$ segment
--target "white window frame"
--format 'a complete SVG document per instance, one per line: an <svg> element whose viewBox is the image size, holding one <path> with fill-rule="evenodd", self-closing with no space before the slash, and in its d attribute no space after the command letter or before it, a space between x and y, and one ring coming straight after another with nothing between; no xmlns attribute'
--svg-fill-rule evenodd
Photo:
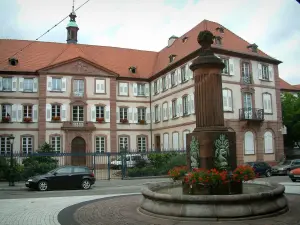
<svg viewBox="0 0 300 225"><path fill-rule="evenodd" d="M59 153L63 152L62 151L61 146L62 148L61 136L57 135L53 136L51 136L51 141L50 139L51 146L54 152Z"/></svg>
<svg viewBox="0 0 300 225"><path fill-rule="evenodd" d="M11 150L11 145L9 139L9 137L0 136L0 155L9 155Z"/></svg>
<svg viewBox="0 0 300 225"><path fill-rule="evenodd" d="M2 80L2 91L12 91L13 80L12 77L3 77ZM11 87L7 87L5 90L5 85L9 84L10 82L10 85L7 85Z"/></svg>
<svg viewBox="0 0 300 225"><path fill-rule="evenodd" d="M73 106L72 107L72 121L75 122L84 122L84 106L79 105L75 105ZM76 113L75 117L74 119L74 115ZM82 110L82 114L81 116L81 112Z"/></svg>
<svg viewBox="0 0 300 225"><path fill-rule="evenodd" d="M175 100L172 100L172 118L175 118L179 116L177 110L177 99L173 99Z"/></svg>
<svg viewBox="0 0 300 225"><path fill-rule="evenodd" d="M274 146L273 133L270 131L266 131L264 134L264 153L267 154L274 154ZM270 145L272 146L269 146Z"/></svg>
<svg viewBox="0 0 300 225"><path fill-rule="evenodd" d="M147 140L146 136L138 136L137 141L138 143L137 144L138 152L146 152L147 150Z"/></svg>
<svg viewBox="0 0 300 225"><path fill-rule="evenodd" d="M121 152L121 148L125 148L126 152L128 152L129 148L129 137L128 137L123 136L119 137L119 152Z"/></svg>
<svg viewBox="0 0 300 225"><path fill-rule="evenodd" d="M174 71L172 72L171 73L171 87L177 86L176 85L176 80L175 71Z"/></svg>
<svg viewBox="0 0 300 225"><path fill-rule="evenodd" d="M154 93L155 95L158 94L158 80L154 81Z"/></svg>
<svg viewBox="0 0 300 225"><path fill-rule="evenodd" d="M95 106L96 119L97 118L103 118L104 120L105 116L105 107L103 106Z"/></svg>
<svg viewBox="0 0 300 225"><path fill-rule="evenodd" d="M159 120L159 107L157 104L154 109L155 111L155 122L158 122Z"/></svg>
<svg viewBox="0 0 300 225"><path fill-rule="evenodd" d="M249 131L248 131L244 133L244 154L247 155L254 155L255 153L255 136L253 132ZM245 148L247 148L246 143L246 136L247 134L252 135L252 139L253 149L250 150L250 151Z"/></svg>
<svg viewBox="0 0 300 225"><path fill-rule="evenodd" d="M51 118L56 117L61 117L61 105L60 105L55 104L51 105Z"/></svg>
<svg viewBox="0 0 300 225"><path fill-rule="evenodd" d="M54 77L53 79L52 77L52 91L61 91L62 89L62 80L63 79L59 78Z"/></svg>
<svg viewBox="0 0 300 225"><path fill-rule="evenodd" d="M4 117L8 117L8 115L11 119L12 115L12 105L8 104L5 104L1 105L2 110L1 108L1 110L2 116L1 114L2 119Z"/></svg>
<svg viewBox="0 0 300 225"><path fill-rule="evenodd" d="M97 153L101 153L99 154L105 153L106 145L105 147L106 143L106 138L103 136L96 136L95 139L95 152Z"/></svg>
<svg viewBox="0 0 300 225"><path fill-rule="evenodd" d="M120 120L125 119L129 120L128 119L128 108L124 107L120 107L119 110L120 116Z"/></svg>
<svg viewBox="0 0 300 225"><path fill-rule="evenodd" d="M182 97L183 110L183 114L184 116L189 115L189 102L188 95Z"/></svg>
<svg viewBox="0 0 300 225"><path fill-rule="evenodd" d="M229 75L230 75L229 68L230 70L229 63L229 59L221 59L222 61L225 65L224 69L222 70L222 74Z"/></svg>
<svg viewBox="0 0 300 225"><path fill-rule="evenodd" d="M186 69L186 65L185 65L180 68L181 72L181 75L182 83L188 81L188 79Z"/></svg>
<svg viewBox="0 0 300 225"><path fill-rule="evenodd" d="M128 95L129 91L129 87L128 83L123 82L119 82L119 95L122 96L128 96L129 94Z"/></svg>
<svg viewBox="0 0 300 225"><path fill-rule="evenodd" d="M142 83L138 83L137 86L137 95L140 96L145 96L146 94L145 95L145 90L146 84Z"/></svg>
<svg viewBox="0 0 300 225"><path fill-rule="evenodd" d="M33 137L27 136L23 136L21 142L22 140L22 153L25 154L29 154L33 153L33 141L34 141Z"/></svg>
<svg viewBox="0 0 300 225"><path fill-rule="evenodd" d="M74 96L81 97L84 95L84 90L85 92L84 88L85 84L84 82L86 82L82 79L74 79L73 82L73 92Z"/></svg>
<svg viewBox="0 0 300 225"><path fill-rule="evenodd" d="M23 105L23 118L33 118L33 106L31 105Z"/></svg>
<svg viewBox="0 0 300 225"><path fill-rule="evenodd" d="M146 108L137 108L138 119L138 123L140 120L144 120L146 123Z"/></svg>
<svg viewBox="0 0 300 225"><path fill-rule="evenodd" d="M272 95L269 93L263 93L262 100L263 98L263 105L264 113L271 114L273 113L272 104Z"/></svg>
<svg viewBox="0 0 300 225"><path fill-rule="evenodd" d="M266 65L262 64L261 66L262 72L262 80L264 80L269 81L270 77L269 76L269 67Z"/></svg>
<svg viewBox="0 0 300 225"><path fill-rule="evenodd" d="M165 91L167 90L167 76L163 76L162 79L162 90Z"/></svg>
<svg viewBox="0 0 300 225"><path fill-rule="evenodd" d="M24 78L23 83L23 92L33 92L34 86L34 82L33 78ZM28 82L30 83L27 83ZM29 87L26 87L27 86Z"/></svg>

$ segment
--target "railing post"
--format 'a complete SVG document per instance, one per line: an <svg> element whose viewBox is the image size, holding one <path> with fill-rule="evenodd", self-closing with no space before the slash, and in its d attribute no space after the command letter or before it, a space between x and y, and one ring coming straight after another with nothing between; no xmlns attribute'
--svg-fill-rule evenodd
<svg viewBox="0 0 300 225"><path fill-rule="evenodd" d="M110 180L110 152L108 152L107 155L108 165L107 163L108 169L107 168L108 173L108 180Z"/></svg>

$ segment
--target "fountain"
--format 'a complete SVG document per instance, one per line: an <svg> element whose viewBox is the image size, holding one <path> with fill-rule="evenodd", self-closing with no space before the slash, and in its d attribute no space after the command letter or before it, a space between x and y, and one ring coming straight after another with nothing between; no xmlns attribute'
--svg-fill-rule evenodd
<svg viewBox="0 0 300 225"><path fill-rule="evenodd" d="M288 205L287 200L284 194L285 188L283 185L270 183L244 182L246 180L254 178L249 171L249 168L243 167L237 167L236 152L236 134L224 126L224 121L222 95L222 78L220 74L225 65L219 58L215 56L211 49L214 37L210 31L205 30L199 33L198 38L198 42L201 46L198 56L189 68L194 72L195 90L196 127L193 132L187 135L187 159L188 171L196 170L185 176L185 181L152 183L142 188L143 199L139 209L141 213L165 216L190 218L233 219L245 219L276 215L288 211ZM219 179L214 184L207 185L205 179L206 173L215 175ZM244 170L245 174L240 179L240 175ZM197 170L201 166L204 170Z"/></svg>

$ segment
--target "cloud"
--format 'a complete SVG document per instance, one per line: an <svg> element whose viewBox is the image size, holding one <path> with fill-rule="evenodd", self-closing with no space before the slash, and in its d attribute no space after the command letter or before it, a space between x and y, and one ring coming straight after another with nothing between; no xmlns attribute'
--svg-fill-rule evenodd
<svg viewBox="0 0 300 225"><path fill-rule="evenodd" d="M300 54L298 45L300 38L297 32L300 31L299 23L296 19L300 13L300 5L295 1L273 0L232 0L226 1L214 0L116 0L91 0L77 12L77 22L80 28L78 37L80 43L158 51L166 46L169 37L173 35L181 36L204 19L216 21L249 42L258 44L260 49L284 62L280 67L280 75L289 82L293 83L300 82L297 58ZM0 1L0 21L6 21L1 28L0 38L28 39L33 40L39 36L71 12L72 0L53 0L49 1L29 0L12 0L10 1ZM66 20L41 39L43 41L66 42ZM76 7L82 4L87 0L76 0Z"/></svg>

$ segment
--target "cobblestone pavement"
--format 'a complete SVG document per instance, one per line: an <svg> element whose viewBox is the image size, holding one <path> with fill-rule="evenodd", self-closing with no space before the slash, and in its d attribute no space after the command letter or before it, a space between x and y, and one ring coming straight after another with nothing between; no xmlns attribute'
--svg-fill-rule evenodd
<svg viewBox="0 0 300 225"><path fill-rule="evenodd" d="M60 225L57 219L58 213L63 209L69 206L82 202L98 199L109 196L116 196L114 195L96 195L92 196L84 196L62 197L40 198L14 199L6 199L0 200L0 225Z"/></svg>
<svg viewBox="0 0 300 225"><path fill-rule="evenodd" d="M290 209L287 213L274 217L253 220L233 221L210 221L198 220L198 221L171 219L159 218L155 216L151 216L140 213L137 209L143 196L139 195L133 196L124 196L97 200L89 203L76 205L61 211L58 218L61 224L62 225L197 225L242 225L300 225L300 219L299 210L300 204L300 195L287 195L290 205Z"/></svg>

